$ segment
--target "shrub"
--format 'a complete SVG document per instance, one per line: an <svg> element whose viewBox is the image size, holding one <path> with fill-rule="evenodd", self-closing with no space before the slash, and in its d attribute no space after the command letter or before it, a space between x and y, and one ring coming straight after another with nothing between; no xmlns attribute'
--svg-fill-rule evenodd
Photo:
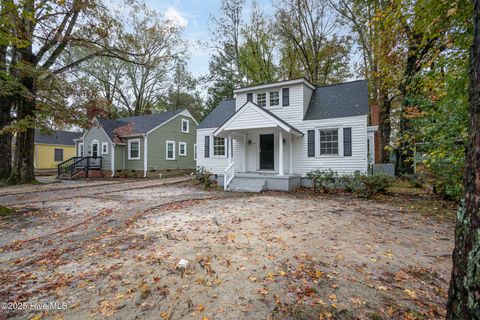
<svg viewBox="0 0 480 320"><path fill-rule="evenodd" d="M307 173L306 176L307 178L311 179L314 187L314 191L319 189L323 192L327 192L330 190L335 188L336 182L338 178L338 173L330 169L326 170L313 170Z"/></svg>
<svg viewBox="0 0 480 320"><path fill-rule="evenodd" d="M362 175L360 178L364 186L364 190L361 192L361 196L369 198L378 193L385 193L387 188L390 186L393 181L393 178L387 175L383 174L376 174L372 175Z"/></svg>
<svg viewBox="0 0 480 320"><path fill-rule="evenodd" d="M212 173L206 169L202 166L203 167L197 167L196 171L195 172L195 179L203 185L203 187L207 189L211 187L213 183L211 179Z"/></svg>
<svg viewBox="0 0 480 320"><path fill-rule="evenodd" d="M362 175L358 173L353 174L349 175L344 175L340 177L340 180L344 187L347 192L356 193L358 193L362 191L365 187L361 180Z"/></svg>

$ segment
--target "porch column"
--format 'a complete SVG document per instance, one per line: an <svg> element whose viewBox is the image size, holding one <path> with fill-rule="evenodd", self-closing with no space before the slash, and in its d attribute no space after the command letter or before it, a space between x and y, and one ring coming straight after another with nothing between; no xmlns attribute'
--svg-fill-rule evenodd
<svg viewBox="0 0 480 320"><path fill-rule="evenodd" d="M231 142L231 134L229 134L228 136L227 145L228 143L227 147L228 153L229 163L230 165L233 161L232 154L232 150L233 146Z"/></svg>
<svg viewBox="0 0 480 320"><path fill-rule="evenodd" d="M244 150L244 172L247 172L247 135L244 135L244 144L243 142Z"/></svg>
<svg viewBox="0 0 480 320"><path fill-rule="evenodd" d="M283 150L283 134L281 128L279 131L279 176L283 176L284 174L284 162L283 155L284 157Z"/></svg>
<svg viewBox="0 0 480 320"><path fill-rule="evenodd" d="M294 134L290 133L289 144L289 173L292 174L293 174L293 135Z"/></svg>

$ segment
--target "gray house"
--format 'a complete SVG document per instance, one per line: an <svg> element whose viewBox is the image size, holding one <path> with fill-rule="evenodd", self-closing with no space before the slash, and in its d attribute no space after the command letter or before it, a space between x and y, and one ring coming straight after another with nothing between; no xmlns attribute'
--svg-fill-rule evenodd
<svg viewBox="0 0 480 320"><path fill-rule="evenodd" d="M190 170L195 169L196 153L196 131L198 123L187 109L112 120L93 118L91 127L79 139L75 139L75 146L77 158L77 164L84 157L90 158L90 167L99 166L104 176L113 176L122 172L134 173L140 176L157 176L161 173L173 171Z"/></svg>

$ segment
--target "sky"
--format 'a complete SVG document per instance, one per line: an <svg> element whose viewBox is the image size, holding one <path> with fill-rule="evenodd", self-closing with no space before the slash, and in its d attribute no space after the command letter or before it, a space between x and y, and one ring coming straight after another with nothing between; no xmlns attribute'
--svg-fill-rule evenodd
<svg viewBox="0 0 480 320"><path fill-rule="evenodd" d="M209 28L211 15L218 15L220 4L220 0L176 0L168 1L146 0L146 4L151 8L165 15L166 18L176 21L180 26L184 27L183 34L183 38L187 40L190 60L189 61L189 71L196 76L204 75L208 72L209 52L207 48L200 46L200 42L205 42L210 39L210 33Z"/></svg>

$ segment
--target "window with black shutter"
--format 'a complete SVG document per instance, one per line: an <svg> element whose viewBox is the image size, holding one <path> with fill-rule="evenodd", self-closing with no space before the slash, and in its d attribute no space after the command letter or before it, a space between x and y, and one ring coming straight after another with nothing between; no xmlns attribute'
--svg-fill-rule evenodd
<svg viewBox="0 0 480 320"><path fill-rule="evenodd" d="M253 93L247 93L247 102L253 102Z"/></svg>
<svg viewBox="0 0 480 320"><path fill-rule="evenodd" d="M351 129L350 127L348 128L343 128L344 149L344 156L352 156L352 142Z"/></svg>
<svg viewBox="0 0 480 320"><path fill-rule="evenodd" d="M315 157L315 131L313 130L309 130L307 131L308 143L308 157Z"/></svg>
<svg viewBox="0 0 480 320"><path fill-rule="evenodd" d="M210 138L209 136L205 136L205 141L204 152L204 156L205 158L209 158L210 150Z"/></svg>
<svg viewBox="0 0 480 320"><path fill-rule="evenodd" d="M282 106L289 106L289 88L283 88L282 91Z"/></svg>

